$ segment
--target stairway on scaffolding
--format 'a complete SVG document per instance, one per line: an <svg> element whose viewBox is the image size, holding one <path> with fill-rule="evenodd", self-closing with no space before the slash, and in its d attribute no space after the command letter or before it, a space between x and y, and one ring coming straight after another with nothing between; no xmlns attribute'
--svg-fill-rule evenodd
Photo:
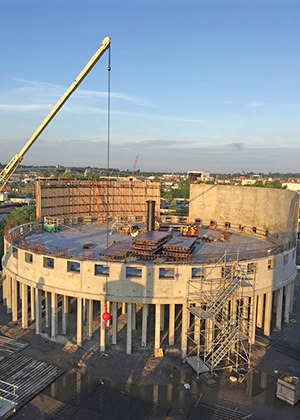
<svg viewBox="0 0 300 420"><path fill-rule="evenodd" d="M203 352L202 360L201 362L199 353L200 343L198 343L197 356L192 356L193 361L187 357L187 361L199 374L199 369L205 370L206 365L212 372L235 347L240 340L246 340L249 338L239 331L239 322L233 322L223 309L228 308L228 303L241 285L245 277L242 267L238 263L233 266L231 265L230 274L225 276L224 282L229 280L229 284L224 288L224 283L222 283L223 288L220 287L212 293L204 293L196 298L195 294L188 296L188 309L196 318L203 319L211 319L213 323L212 332L213 339L208 348ZM234 266L235 273L231 272ZM225 272L227 271L225 266Z"/></svg>

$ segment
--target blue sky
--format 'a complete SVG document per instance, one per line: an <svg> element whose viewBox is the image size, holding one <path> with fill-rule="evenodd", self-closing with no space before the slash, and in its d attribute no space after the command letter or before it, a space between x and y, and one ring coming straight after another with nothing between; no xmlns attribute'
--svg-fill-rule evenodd
<svg viewBox="0 0 300 420"><path fill-rule="evenodd" d="M0 78L0 162L6 163L20 150L53 106L79 73L107 35L112 39L110 166L122 169L132 168L137 154L139 155L137 168L143 171L183 172L190 170L203 170L211 172L262 171L299 172L300 152L300 2L296 0L96 0L0 0L0 41L1 55ZM108 54L106 53L25 156L23 164L53 164L107 167L107 70Z"/></svg>

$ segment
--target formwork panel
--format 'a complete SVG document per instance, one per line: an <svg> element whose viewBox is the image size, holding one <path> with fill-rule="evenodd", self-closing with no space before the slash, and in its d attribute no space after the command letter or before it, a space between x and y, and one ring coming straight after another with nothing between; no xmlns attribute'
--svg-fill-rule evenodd
<svg viewBox="0 0 300 420"><path fill-rule="evenodd" d="M56 215L68 218L89 215L93 217L100 217L104 218L109 217L113 220L121 220L119 219L132 220L138 217L145 221L146 215L146 200L153 200L157 202L156 211L158 216L160 203L160 184L156 182L144 181L129 181L107 180L102 181L88 180L56 180L58 179L44 180L41 179L37 181L36 191L37 207L37 218L41 219L45 216L52 216Z"/></svg>

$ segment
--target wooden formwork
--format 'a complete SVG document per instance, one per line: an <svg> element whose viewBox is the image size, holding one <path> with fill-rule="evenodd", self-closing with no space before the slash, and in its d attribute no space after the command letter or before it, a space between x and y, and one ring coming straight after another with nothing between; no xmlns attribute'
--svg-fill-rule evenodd
<svg viewBox="0 0 300 420"><path fill-rule="evenodd" d="M146 202L153 199L156 203L156 215L159 216L160 198L160 184L156 182L144 181L134 181L112 180L108 179L103 181L64 179L66 180L50 179L39 179L36 184L36 205L37 219L42 219L46 216L59 216L64 217L67 221L72 220L83 220L88 216L103 223L107 219L120 221L125 220L136 222L143 222L146 218Z"/></svg>

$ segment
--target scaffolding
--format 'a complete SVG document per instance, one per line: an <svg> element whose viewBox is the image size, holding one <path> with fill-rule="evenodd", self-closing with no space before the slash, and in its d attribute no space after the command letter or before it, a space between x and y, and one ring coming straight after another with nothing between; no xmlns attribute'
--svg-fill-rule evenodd
<svg viewBox="0 0 300 420"><path fill-rule="evenodd" d="M157 203L156 214L159 215L160 199L160 185L158 182L142 181L129 181L108 179L99 181L92 180L56 179L39 179L36 184L36 205L37 219L43 219L44 216L56 216L63 217L71 223L75 220L81 219L86 220L97 220L101 223L108 219L115 221L144 222L146 219L146 204L147 200L153 200Z"/></svg>
<svg viewBox="0 0 300 420"><path fill-rule="evenodd" d="M253 336L253 325L252 321L253 315L255 280L255 268L250 264L240 262L237 255L236 260L229 259L225 253L216 264L209 266L201 266L192 270L192 275L187 284L187 307L189 323L187 332L188 346L186 361L196 372L198 377L201 373L213 371L230 367L238 372L242 369L249 368L250 364L251 345Z"/></svg>

